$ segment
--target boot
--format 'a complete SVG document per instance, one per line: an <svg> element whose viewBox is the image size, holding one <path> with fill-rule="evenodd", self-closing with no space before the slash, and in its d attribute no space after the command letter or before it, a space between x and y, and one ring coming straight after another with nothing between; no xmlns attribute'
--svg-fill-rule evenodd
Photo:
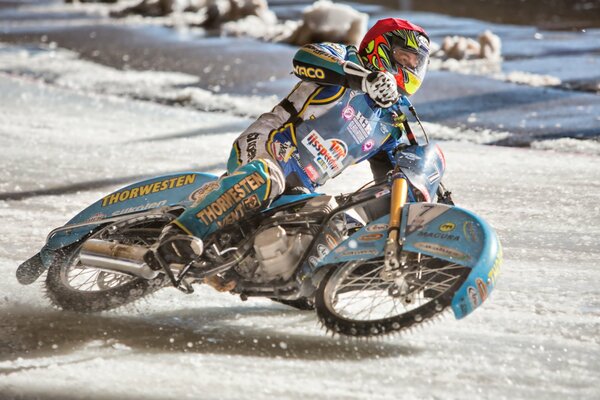
<svg viewBox="0 0 600 400"><path fill-rule="evenodd" d="M156 246L155 254L168 264L178 264L185 265L198 258L203 254L203 243L201 239L187 234L175 224L168 224L163 230Z"/></svg>

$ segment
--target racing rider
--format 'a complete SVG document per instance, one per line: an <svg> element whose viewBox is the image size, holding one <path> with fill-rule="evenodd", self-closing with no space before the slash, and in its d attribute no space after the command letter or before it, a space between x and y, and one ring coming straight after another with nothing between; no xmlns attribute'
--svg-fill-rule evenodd
<svg viewBox="0 0 600 400"><path fill-rule="evenodd" d="M156 253L167 262L188 262L202 253L202 239L222 226L233 223L269 205L272 200L286 191L297 190L312 191L327 180L341 173L348 165L369 159L374 178L382 178L393 166L390 151L396 146L404 130L393 124L387 129L372 129L370 121L393 117L389 108L397 102L401 95L410 96L418 90L423 81L429 59L429 39L424 29L403 19L390 18L380 20L367 32L359 47L330 43L312 44L301 47L293 58L294 73L301 80L283 100L269 112L263 114L240 135L234 143L227 167L227 173L217 181L206 184L196 198L194 205L164 229ZM361 95L373 115L364 115L348 104ZM344 127L325 131L310 128L325 120L330 121L328 125Z"/></svg>

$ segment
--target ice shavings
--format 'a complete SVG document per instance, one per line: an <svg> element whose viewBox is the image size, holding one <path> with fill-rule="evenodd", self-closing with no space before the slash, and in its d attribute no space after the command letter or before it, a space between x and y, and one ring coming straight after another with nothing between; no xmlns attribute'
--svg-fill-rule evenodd
<svg viewBox="0 0 600 400"><path fill-rule="evenodd" d="M120 70L79 59L77 54L69 50L50 48L17 48L5 45L0 47L0 70L13 75L30 76L61 87L100 94L105 94L151 101L172 105L181 104L204 111L227 111L232 114L242 116L257 116L274 106L278 99L274 96L233 96L226 94L219 94L197 87L198 77L182 73L171 72Z"/></svg>

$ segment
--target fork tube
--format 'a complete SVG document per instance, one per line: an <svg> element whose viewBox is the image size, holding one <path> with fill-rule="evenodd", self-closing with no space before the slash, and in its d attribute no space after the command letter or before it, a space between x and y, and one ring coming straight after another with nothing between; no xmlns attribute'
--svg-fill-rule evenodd
<svg viewBox="0 0 600 400"><path fill-rule="evenodd" d="M401 219L402 209L405 204L407 200L407 192L408 188L406 178L399 178L394 180L392 187L391 201L390 210L390 218L389 229L395 229L396 235L400 226Z"/></svg>
<svg viewBox="0 0 600 400"><path fill-rule="evenodd" d="M399 230L401 221L402 209L406 203L408 186L405 178L398 178L393 181L390 208L390 218L388 236L385 246L384 255L385 253L384 267L382 273L382 277L385 279L391 279L391 271L399 266L398 258L399 242Z"/></svg>

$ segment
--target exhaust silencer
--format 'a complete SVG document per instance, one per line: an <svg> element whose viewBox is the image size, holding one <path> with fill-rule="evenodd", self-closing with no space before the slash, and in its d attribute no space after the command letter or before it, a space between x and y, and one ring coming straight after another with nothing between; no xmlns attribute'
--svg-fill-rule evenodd
<svg viewBox="0 0 600 400"><path fill-rule="evenodd" d="M145 246L127 245L96 239L89 239L84 243L80 252L80 260L82 264L92 267L139 277L146 279L154 279L160 272L152 269L147 265L143 258L148 250Z"/></svg>

